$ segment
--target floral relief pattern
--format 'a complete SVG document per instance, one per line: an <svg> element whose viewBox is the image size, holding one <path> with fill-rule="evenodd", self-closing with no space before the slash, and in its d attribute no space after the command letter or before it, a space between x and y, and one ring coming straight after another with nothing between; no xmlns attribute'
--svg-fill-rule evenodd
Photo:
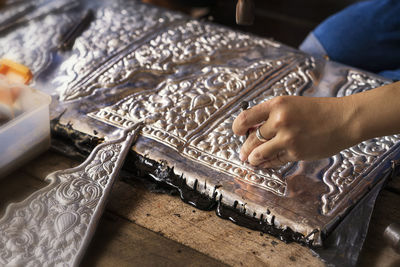
<svg viewBox="0 0 400 267"><path fill-rule="evenodd" d="M390 148L400 141L400 135L394 135L377 138L374 138L363 142L353 147L344 150L332 157L333 163L331 167L326 172L323 177L324 181L329 187L329 192L322 196L322 210L323 214L329 214L354 186L353 185L362 179L362 174L370 170L383 154L390 150Z"/></svg>
<svg viewBox="0 0 400 267"><path fill-rule="evenodd" d="M231 127L234 118L239 112L238 99L245 95L253 105L279 95L292 95L297 94L311 83L311 78L306 72L314 67L313 58L305 58L305 61L295 68L279 74L281 78L269 85L268 91L263 87L254 87L254 83L264 81L265 77L277 70L290 65L291 59L269 60L260 59L245 67L239 68L216 66L209 66L202 69L200 75L190 76L186 79L169 80L161 83L156 90L142 92L129 96L116 104L102 109L89 115L95 118L120 127L126 127L135 122L146 119L146 125L143 129L143 135L161 142L181 152L187 157L191 158L209 167L215 168L234 177L280 195L285 195L286 185L283 178L285 173L294 165L289 163L285 168L273 170L263 170L243 165L238 156L239 149L243 141L233 134ZM225 114L229 114L228 119Z"/></svg>
<svg viewBox="0 0 400 267"><path fill-rule="evenodd" d="M73 64L66 61L64 65L70 78L66 79L66 77L62 75L56 79L62 84L58 89L62 101L73 100L92 94L98 88L109 88L126 82L140 72L150 72L156 74L170 74L176 72L178 66L201 62L205 66L218 60L218 57L222 57L232 53L233 50L251 50L256 47L261 48L273 47L280 46L268 40L236 32L210 24L201 23L197 21L189 21L181 25L172 26L139 46L135 43L120 53L118 57L105 63L104 67L101 71L97 70L93 76L81 83L73 83L66 82L68 79L80 81L82 67L79 67L80 64L87 66L91 64L92 60L92 50L96 51L98 48L86 47L80 47L79 57L83 59L78 62L75 54L70 60ZM104 46L98 51L109 51ZM90 40L90 35L85 38Z"/></svg>
<svg viewBox="0 0 400 267"><path fill-rule="evenodd" d="M77 264L81 251L87 244L94 229L92 225L100 217L102 207L118 171L134 138L138 134L137 130L124 135L122 138L99 145L84 163L75 168L56 172L49 175L46 179L51 181L48 186L34 193L22 202L8 206L6 213L0 221L0 265L13 266L68 266Z"/></svg>
<svg viewBox="0 0 400 267"><path fill-rule="evenodd" d="M111 65L118 66L114 61L120 53L122 53L131 46L135 46L139 40L160 28L173 22L184 19L182 15L153 7L143 4L137 1L117 1L108 6L99 8L96 12L96 20L92 22L90 28L86 31L77 39L73 48L72 54L68 59L64 61L60 68L60 71L53 83L59 84L58 88L61 100L65 101L92 94L91 88L82 88L82 80L87 76L92 74L93 70L99 68L107 62Z"/></svg>
<svg viewBox="0 0 400 267"><path fill-rule="evenodd" d="M349 192L353 188L355 184L361 182L363 173L367 173L370 169L374 167L374 164L380 160L382 155L390 150L394 145L400 141L400 135L388 136L370 139L350 148L344 150L332 157L332 164L323 176L324 183L329 187L329 191L322 196L322 214L328 214L333 212L340 202ZM387 83L382 80L367 75L358 71L350 70L347 75L346 84L337 91L337 97L349 95L378 87Z"/></svg>

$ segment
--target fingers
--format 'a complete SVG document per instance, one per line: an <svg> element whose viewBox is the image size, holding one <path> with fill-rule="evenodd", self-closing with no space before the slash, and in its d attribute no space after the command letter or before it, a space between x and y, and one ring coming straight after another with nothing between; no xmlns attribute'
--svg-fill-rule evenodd
<svg viewBox="0 0 400 267"><path fill-rule="evenodd" d="M284 151L284 145L280 142L279 138L276 137L264 143L263 143L256 147L252 150L248 157L248 161L251 165L256 166L257 166L263 163L274 162L275 164L275 160L279 160L277 154L279 153L283 153L280 151Z"/></svg>
<svg viewBox="0 0 400 267"><path fill-rule="evenodd" d="M252 150L263 143L257 138L255 129L253 130L246 140L244 144L242 146L240 153L240 159L245 162L248 158L248 157ZM274 128L269 125L269 121L260 126L260 132L263 137L268 140L273 138L276 134L276 132Z"/></svg>
<svg viewBox="0 0 400 267"><path fill-rule="evenodd" d="M245 142L242 146L240 151L240 155L239 156L241 161L246 161L249 155L254 148L262 144L262 142L260 142L256 136L255 131L256 130L253 130L248 137Z"/></svg>
<svg viewBox="0 0 400 267"><path fill-rule="evenodd" d="M264 162L259 165L259 167L264 168L271 168L280 166L284 165L289 162L293 161L288 155L288 154L285 150L281 150L271 159Z"/></svg>
<svg viewBox="0 0 400 267"><path fill-rule="evenodd" d="M245 135L248 130L249 129L255 125L261 123L266 120L267 120L269 115L270 109L270 101L266 101L253 107L250 109L241 112L237 118L235 120L232 126L232 128L235 134L240 135Z"/></svg>

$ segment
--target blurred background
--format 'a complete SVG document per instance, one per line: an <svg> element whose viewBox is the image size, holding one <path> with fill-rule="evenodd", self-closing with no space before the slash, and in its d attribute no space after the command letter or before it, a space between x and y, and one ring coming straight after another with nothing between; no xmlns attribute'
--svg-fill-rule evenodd
<svg viewBox="0 0 400 267"><path fill-rule="evenodd" d="M195 18L205 19L237 29L242 31L251 32L260 36L272 38L293 47L298 47L310 31L326 18L332 14L337 12L349 5L359 1L355 0L254 0L255 9L254 13L255 17L254 24L250 26L242 26L236 25L235 18L235 13L237 0L143 0L143 2L149 3L184 12Z"/></svg>

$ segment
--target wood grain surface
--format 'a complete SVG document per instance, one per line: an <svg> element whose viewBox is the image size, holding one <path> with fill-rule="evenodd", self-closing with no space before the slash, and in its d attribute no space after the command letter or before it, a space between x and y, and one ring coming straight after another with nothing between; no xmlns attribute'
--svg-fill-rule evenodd
<svg viewBox="0 0 400 267"><path fill-rule="evenodd" d="M216 216L214 212L201 211L182 202L178 197L165 194L151 193L140 180L129 184L122 181L117 181L112 191L106 210L82 263L82 266L220 266L228 265L235 266L324 266L322 262L312 254L310 250L296 243L286 244L271 236L244 228ZM378 198L371 222L369 232L359 262L359 266L400 266L400 256L384 243L382 234L386 226L393 222L400 222L400 195L396 190L400 188L400 179L396 176ZM75 166L80 163L53 152L47 152L0 181L0 216L4 215L5 207L11 202L20 201L36 190L46 185L44 179L50 172Z"/></svg>

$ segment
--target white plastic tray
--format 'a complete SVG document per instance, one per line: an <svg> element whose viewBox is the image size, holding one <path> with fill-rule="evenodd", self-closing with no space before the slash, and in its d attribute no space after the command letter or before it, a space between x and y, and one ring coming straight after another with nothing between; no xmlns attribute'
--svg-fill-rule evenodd
<svg viewBox="0 0 400 267"><path fill-rule="evenodd" d="M29 92L26 92L27 95L25 100L23 100L23 112L18 116L12 120L0 126L0 178L2 178L26 162L49 148L50 144L50 130L49 109L49 105L51 101L51 97L35 89L28 88Z"/></svg>

